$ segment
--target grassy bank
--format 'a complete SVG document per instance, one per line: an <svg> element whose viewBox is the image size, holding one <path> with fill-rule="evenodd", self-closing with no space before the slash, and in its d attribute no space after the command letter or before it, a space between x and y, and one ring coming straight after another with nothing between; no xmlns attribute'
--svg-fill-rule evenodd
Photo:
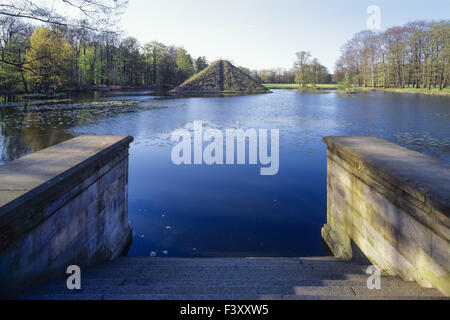
<svg viewBox="0 0 450 320"><path fill-rule="evenodd" d="M313 90L336 90L338 85L334 84L317 84L314 88L311 84L306 87L302 87L301 88L299 84L263 84L266 88L271 89L292 89Z"/></svg>
<svg viewBox="0 0 450 320"><path fill-rule="evenodd" d="M425 94L429 95L450 96L450 88L445 88L441 90L437 88L433 88L429 90L425 88L374 88L376 89L365 87L353 87L349 89L352 92L358 91L362 92L375 91L380 91L401 93ZM313 90L338 90L338 84L319 84L312 88L312 84L307 87L302 87L298 84L263 84L266 88L271 89L290 89Z"/></svg>
<svg viewBox="0 0 450 320"><path fill-rule="evenodd" d="M352 88L352 89L363 92L366 91L383 91L387 92L404 93L420 94L433 95L446 96L450 96L450 88L445 88L441 90L437 88L432 88L429 90L425 88L374 88L376 89L370 88L359 87L355 88Z"/></svg>

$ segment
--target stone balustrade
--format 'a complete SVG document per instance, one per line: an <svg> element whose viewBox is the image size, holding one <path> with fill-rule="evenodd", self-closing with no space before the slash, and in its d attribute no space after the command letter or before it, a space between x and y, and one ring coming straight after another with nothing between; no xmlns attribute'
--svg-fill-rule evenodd
<svg viewBox="0 0 450 320"><path fill-rule="evenodd" d="M27 286L65 273L67 266L74 264L81 267L95 264L102 261L114 259L122 253L131 240L131 231L128 220L127 204L128 170L128 150L133 138L128 136L92 136L81 136L0 166L0 292L9 294Z"/></svg>
<svg viewBox="0 0 450 320"><path fill-rule="evenodd" d="M406 281L415 281L425 287L435 287L446 295L450 295L450 229L450 165L430 157L374 137L328 137L323 138L328 148L328 165L327 186L328 194L327 223L322 230L322 236L336 257L348 260L354 258L356 251L361 252L375 265L389 274L398 275Z"/></svg>

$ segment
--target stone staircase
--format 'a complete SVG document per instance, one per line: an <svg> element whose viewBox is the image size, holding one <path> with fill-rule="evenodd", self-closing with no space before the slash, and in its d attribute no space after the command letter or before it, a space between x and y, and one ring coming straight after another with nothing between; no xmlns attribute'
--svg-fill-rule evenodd
<svg viewBox="0 0 450 320"><path fill-rule="evenodd" d="M166 258L144 257L122 257L113 262L82 270L82 290L69 291L66 286L66 278L41 286L23 295L22 299L39 300L43 299L84 300L110 299L119 300L166 300L261 300L334 299L446 299L437 290L422 288L413 282L406 282L397 277L382 275L380 290L369 290L366 284L368 276L366 272L367 266L351 262L344 262L332 257L286 258Z"/></svg>

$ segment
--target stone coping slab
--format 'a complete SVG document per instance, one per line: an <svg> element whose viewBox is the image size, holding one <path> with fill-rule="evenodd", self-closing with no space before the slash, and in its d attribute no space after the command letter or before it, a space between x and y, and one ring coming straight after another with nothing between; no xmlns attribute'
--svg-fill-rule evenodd
<svg viewBox="0 0 450 320"><path fill-rule="evenodd" d="M332 149L342 156L347 157L361 165L370 169L380 177L394 186L423 203L423 208L427 213L439 215L441 219L443 214L446 221L450 218L450 164L441 161L428 156L397 145L375 137L367 136L335 136L331 137L326 137L322 140L327 144L328 148Z"/></svg>
<svg viewBox="0 0 450 320"><path fill-rule="evenodd" d="M45 219L40 210L42 203L48 203L49 200L56 199L95 172L103 165L115 157L118 152L128 148L129 144L133 141L133 137L129 136L97 135L83 135L61 143L0 166L0 231L15 229L13 233L26 231ZM51 215L51 211L45 214Z"/></svg>

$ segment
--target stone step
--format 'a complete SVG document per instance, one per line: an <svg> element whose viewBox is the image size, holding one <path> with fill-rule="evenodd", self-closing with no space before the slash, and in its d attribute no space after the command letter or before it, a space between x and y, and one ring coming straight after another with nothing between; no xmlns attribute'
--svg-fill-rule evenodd
<svg viewBox="0 0 450 320"><path fill-rule="evenodd" d="M249 283L297 283L310 281L316 283L331 283L334 281L350 281L353 283L366 283L368 275L359 274L333 275L326 274L318 275L302 274L282 274L275 272L269 273L261 273L257 274L243 273L222 275L218 276L217 273L203 274L150 274L152 273L138 275L120 274L113 275L113 274L106 275L96 274L89 277L82 275L82 280L83 284L103 282L108 282L114 284L118 283L120 284L125 282L132 283L141 281L149 283L154 282L175 283L186 284L194 282L200 283L233 282L245 281ZM417 285L413 282L406 282L396 277L382 276L381 281L382 285ZM65 283L65 279L61 279L59 283Z"/></svg>
<svg viewBox="0 0 450 320"><path fill-rule="evenodd" d="M346 279L346 275L357 274L365 275L364 269L348 269L318 268L311 269L301 268L224 268L220 268L190 267L192 268L182 267L158 268L141 269L134 268L124 269L97 269L94 271L82 270L82 276L86 278L102 278L122 276L137 277L149 277L158 276L170 278L174 276L189 277L199 277L200 275L209 276L215 275L217 277L225 278L230 277L235 278L238 274L240 277L245 276L253 277L264 276L273 276L284 277L295 276L301 279L305 276L312 277L331 277L331 279Z"/></svg>
<svg viewBox="0 0 450 320"><path fill-rule="evenodd" d="M278 292L283 288L285 294L292 293L299 287L349 287L366 287L366 281L330 280L293 280L282 279L267 281L248 281L244 279L224 280L217 279L211 280L193 280L189 281L183 280L177 280L168 282L165 280L131 279L96 279L82 281L83 290L79 293L103 293L112 290L111 292L127 290L130 286L139 288L147 293L146 288L150 288L159 293L167 291L172 292L181 288L197 288L204 291L213 291L217 288L225 288L232 291L235 287L237 291L244 286L249 289L260 291L273 292ZM406 282L396 279L382 282L381 291L398 288L405 290L413 290L417 289L417 284L410 282ZM40 293L64 294L69 292L64 282L44 286L39 289Z"/></svg>
<svg viewBox="0 0 450 320"><path fill-rule="evenodd" d="M257 285L244 283L227 286L223 284L216 286L207 285L199 286L194 283L187 286L161 283L157 284L138 284L138 283L119 285L112 285L102 284L87 286L83 286L81 290L73 291L72 295L101 294L168 294L191 295L220 294L224 295L237 294L250 294L259 295L263 294L284 295L349 296L397 296L401 295L406 296L441 296L436 290L417 287L403 286L382 287L381 290L370 290L365 286L353 286L349 283L344 282L333 285L291 285ZM39 291L44 294L67 294L68 290L63 286L47 286Z"/></svg>
<svg viewBox="0 0 450 320"><path fill-rule="evenodd" d="M225 267L242 266L287 266L308 265L345 267L356 266L361 266L360 264L339 260L333 257L301 258L297 258L293 257L289 258L174 258L152 257L122 257L114 261L103 265L109 267L113 266L118 267L134 266L138 267L147 266L174 266L196 266L212 267L221 266Z"/></svg>
<svg viewBox="0 0 450 320"><path fill-rule="evenodd" d="M186 269L182 268L168 269L153 268L155 269L139 270L134 269L124 270L106 270L82 271L82 277L86 279L95 278L115 278L119 277L136 278L163 279L172 279L176 278L189 279L201 279L205 278L209 279L214 278L225 279L246 278L253 279L266 278L270 279L274 277L277 279L288 278L304 279L315 278L335 280L356 279L357 275L361 275L367 277L367 275L359 270L350 270L318 269L313 270L303 269L293 269L289 270L277 268L268 268L264 269L256 268L246 268L223 270L225 269L203 268L198 268Z"/></svg>
<svg viewBox="0 0 450 320"><path fill-rule="evenodd" d="M235 294L229 295L188 295L190 296L173 294L96 294L84 295L62 294L55 295L32 295L24 296L23 299L28 300L230 300L228 301L237 300L369 300L448 300L444 297L428 296L405 296L401 295L397 296L329 296L305 295L251 295L247 294L239 295Z"/></svg>
<svg viewBox="0 0 450 320"><path fill-rule="evenodd" d="M108 265L99 266L93 269L96 272L144 272L148 270L155 272L170 272L174 271L179 272L205 271L226 272L252 269L256 271L263 271L276 269L282 271L303 271L307 270L339 272L344 272L365 273L368 267L352 263L333 262L333 263L324 262L320 263L301 263L297 262L283 263L248 263L249 262L226 264L217 262L213 263L209 261L191 263L163 261L161 262L156 258L151 262L136 264L113 263Z"/></svg>
<svg viewBox="0 0 450 320"><path fill-rule="evenodd" d="M271 286L335 286L343 285L348 286L362 286L366 285L367 277L362 277L358 280L340 280L318 279L299 279L293 278L289 279L283 278L262 279L252 278L218 279L217 277L209 279L198 278L192 279L173 279L169 282L165 279L131 278L95 279L84 279L82 282L83 287L97 286L102 285L109 286L140 285L188 286L213 287L221 285L226 286L240 286L244 282L254 287ZM393 287L414 288L418 285L413 282L406 282L398 278L383 277L381 281L381 287ZM51 284L44 287L61 287L66 291L65 281L60 281L60 283Z"/></svg>
<svg viewBox="0 0 450 320"><path fill-rule="evenodd" d="M245 267L252 266L269 267L273 266L282 267L297 267L298 265L305 266L330 266L341 268L361 267L361 265L351 262L347 262L339 260L333 257L323 257L322 259L294 258L168 258L146 257L129 257L121 258L107 265L109 267L126 267L132 266L134 267L159 266L163 267L168 266L203 267Z"/></svg>
<svg viewBox="0 0 450 320"><path fill-rule="evenodd" d="M181 262L185 265L196 265L200 264L204 265L231 264L229 265L255 264L274 264L278 265L285 264L298 263L299 261L315 263L319 261L322 262L334 262L346 264L346 262L333 257L327 256L323 257L300 258L296 257L277 257L233 258L182 258L160 257L121 257L112 262L116 265L125 264L127 265L132 264L132 265L153 263L162 264L167 263L172 264Z"/></svg>
<svg viewBox="0 0 450 320"><path fill-rule="evenodd" d="M22 297L28 299L170 299L184 300L223 299L227 300L256 299L323 299L331 298L342 299L384 299L392 297L413 298L438 298L442 297L438 290L421 288L415 282L406 282L397 277L381 275L381 290L368 290L366 283L368 276L365 272L368 267L352 262L344 262L332 257L290 258L183 258L125 257L103 265L82 270L82 290L69 292L66 286L64 277L47 285L41 286Z"/></svg>

